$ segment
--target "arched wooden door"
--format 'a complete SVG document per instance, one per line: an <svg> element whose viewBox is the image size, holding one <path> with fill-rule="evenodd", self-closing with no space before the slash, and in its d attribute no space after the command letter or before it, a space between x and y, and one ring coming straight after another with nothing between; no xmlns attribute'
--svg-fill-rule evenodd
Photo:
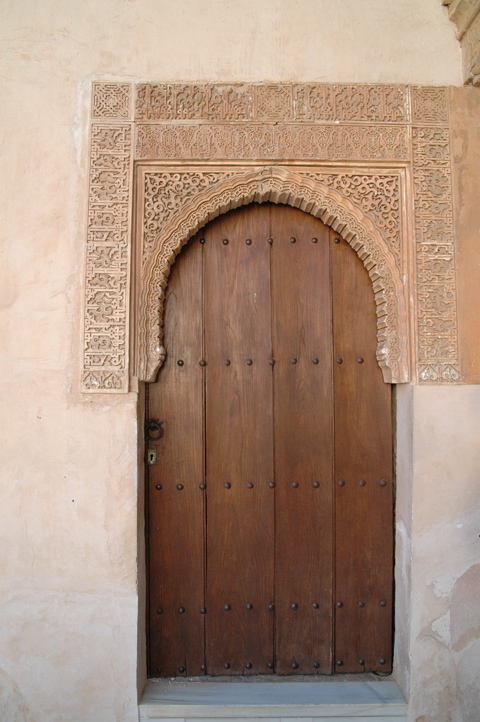
<svg viewBox="0 0 480 722"><path fill-rule="evenodd" d="M252 203L213 220L186 245L173 266L166 299L165 328L167 358L156 383L147 387L147 418L151 423L148 445L148 487L149 669L152 676L251 674L319 674L391 670L392 642L393 514L391 387L384 382L376 360L376 314L371 282L363 264L349 245L318 219L291 207Z"/></svg>

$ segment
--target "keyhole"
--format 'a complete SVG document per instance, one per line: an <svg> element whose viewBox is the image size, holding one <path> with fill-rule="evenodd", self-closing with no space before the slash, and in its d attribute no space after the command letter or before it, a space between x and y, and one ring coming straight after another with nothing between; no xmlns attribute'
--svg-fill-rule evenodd
<svg viewBox="0 0 480 722"><path fill-rule="evenodd" d="M148 450L148 464L151 465L155 465L157 460L156 454L156 450Z"/></svg>

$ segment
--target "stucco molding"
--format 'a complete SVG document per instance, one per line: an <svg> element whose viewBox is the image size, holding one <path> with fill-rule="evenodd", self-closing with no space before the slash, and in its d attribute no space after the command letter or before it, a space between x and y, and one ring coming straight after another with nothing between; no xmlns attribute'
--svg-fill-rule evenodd
<svg viewBox="0 0 480 722"><path fill-rule="evenodd" d="M463 68L464 84L469 85L480 86L480 0L443 0L443 4L448 6L449 19L454 22L457 28L457 38L461 44L463 60Z"/></svg>
<svg viewBox="0 0 480 722"><path fill-rule="evenodd" d="M95 82L93 86L89 200L84 317L83 391L126 392L131 374L150 380L162 359L161 324L163 296L170 266L183 243L211 217L255 198L305 207L344 232L368 267L376 295L379 324L378 358L387 380L404 381L412 378L420 383L450 383L460 381L458 348L448 89L440 87L306 84L260 84L214 85ZM137 172L140 167L150 169L143 176ZM136 272L129 273L133 258Z"/></svg>
<svg viewBox="0 0 480 722"><path fill-rule="evenodd" d="M245 204L266 202L281 203L299 208L321 219L339 233L359 255L370 274L377 308L377 358L387 382L406 382L410 377L408 345L408 320L402 280L395 256L373 224L360 209L344 195L308 175L289 168L269 167L246 173L232 173L209 188L201 189L189 202L186 208L165 225L160 221L157 238L142 274L137 323L139 331L136 347L138 355L136 374L141 380L154 381L166 354L162 344L163 332L162 325L163 305L170 267L179 251L189 238L208 222L222 213ZM145 206L150 204L149 198L145 198Z"/></svg>

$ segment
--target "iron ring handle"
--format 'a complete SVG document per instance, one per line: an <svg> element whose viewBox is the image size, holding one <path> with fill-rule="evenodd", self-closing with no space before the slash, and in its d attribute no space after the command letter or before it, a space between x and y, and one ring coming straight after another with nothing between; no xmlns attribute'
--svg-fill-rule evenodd
<svg viewBox="0 0 480 722"><path fill-rule="evenodd" d="M152 420L146 423L146 433L148 440L157 440L161 438L162 434L162 428L160 423L156 420Z"/></svg>

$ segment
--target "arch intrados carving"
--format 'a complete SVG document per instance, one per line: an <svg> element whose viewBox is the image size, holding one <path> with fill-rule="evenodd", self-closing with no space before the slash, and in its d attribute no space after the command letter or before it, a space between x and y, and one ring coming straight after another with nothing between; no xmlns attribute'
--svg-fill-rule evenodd
<svg viewBox="0 0 480 722"><path fill-rule="evenodd" d="M194 200L165 227L157 239L154 248L142 274L137 322L136 373L139 379L151 382L155 380L166 353L163 344L163 306L170 268L181 249L195 233L210 221L228 211L253 202L271 202L296 207L319 218L347 241L359 256L369 273L373 288L377 315L377 360L382 370L385 382L394 383L407 382L410 378L408 346L408 315L401 276L393 254L380 233L359 207L333 189L292 169L274 167L226 179L213 188L199 193Z"/></svg>

